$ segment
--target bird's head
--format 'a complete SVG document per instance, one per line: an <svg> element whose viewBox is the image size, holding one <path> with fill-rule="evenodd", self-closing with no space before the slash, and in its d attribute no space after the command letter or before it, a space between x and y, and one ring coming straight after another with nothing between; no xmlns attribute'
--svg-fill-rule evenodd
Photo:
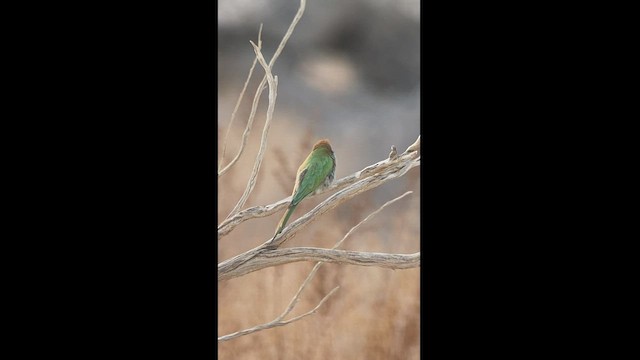
<svg viewBox="0 0 640 360"><path fill-rule="evenodd" d="M329 139L322 139L315 143L315 144L312 151L317 150L315 149L323 148L329 151L329 152L333 152L330 144L328 140Z"/></svg>

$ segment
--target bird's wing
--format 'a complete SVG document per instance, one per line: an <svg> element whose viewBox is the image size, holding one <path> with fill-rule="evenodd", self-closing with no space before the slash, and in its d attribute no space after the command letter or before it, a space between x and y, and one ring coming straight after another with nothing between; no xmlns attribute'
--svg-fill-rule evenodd
<svg viewBox="0 0 640 360"><path fill-rule="evenodd" d="M324 181L331 170L332 165L330 156L317 156L309 161L305 161L306 167L298 174L298 179L291 203L291 204L296 205L306 197L317 189Z"/></svg>

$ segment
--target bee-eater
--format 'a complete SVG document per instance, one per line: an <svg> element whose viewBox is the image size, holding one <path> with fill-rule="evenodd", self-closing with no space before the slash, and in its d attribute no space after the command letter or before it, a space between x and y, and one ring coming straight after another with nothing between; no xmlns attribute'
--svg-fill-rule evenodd
<svg viewBox="0 0 640 360"><path fill-rule="evenodd" d="M292 213L300 202L309 195L314 194L330 186L334 179L336 162L334 154L328 140L324 139L318 141L313 147L311 152L306 159L300 166L296 175L296 179L292 195L292 199L284 215L278 224L274 238L282 231L286 224Z"/></svg>

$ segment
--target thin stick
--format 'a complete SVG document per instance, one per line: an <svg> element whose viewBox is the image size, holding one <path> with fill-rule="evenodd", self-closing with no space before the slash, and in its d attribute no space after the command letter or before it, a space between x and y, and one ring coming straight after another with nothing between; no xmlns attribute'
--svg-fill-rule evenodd
<svg viewBox="0 0 640 360"><path fill-rule="evenodd" d="M288 40L292 34L295 27L300 20L304 12L306 5L306 0L301 0L299 8L293 20L275 52L270 62L269 63L269 67L272 67L278 57L283 50Z"/></svg>
<svg viewBox="0 0 640 360"><path fill-rule="evenodd" d="M247 142L255 117L260 98L262 92L266 86L266 81L262 81L260 84L255 94L252 102L252 106L247 124L244 131L242 136L242 140L238 152L232 161L223 169L219 172L218 177L222 176L225 173L238 161L243 152Z"/></svg>
<svg viewBox="0 0 640 360"><path fill-rule="evenodd" d="M419 162L419 151L407 151L393 160L387 159L368 166L357 172L335 181L330 187L316 194L309 196L311 197L322 194L328 191L340 191L367 177L382 173L388 170L403 171L408 166L413 168L415 160ZM230 233L234 228L243 222L254 218L265 217L273 214L286 207L290 202L292 197L289 196L272 204L247 208L227 218L218 225L218 240ZM419 142L420 136L418 139L411 147L419 149Z"/></svg>
<svg viewBox="0 0 640 360"><path fill-rule="evenodd" d="M247 140L256 111L259 104L262 91L266 88L267 76L265 75L259 85L254 96L252 107L247 126L243 135L241 147L236 156L224 169L220 171L218 175L219 177L225 173L237 162L241 155ZM295 27L303 15L306 4L306 0L300 0L300 6L293 20L269 63L269 68L271 68L283 50Z"/></svg>
<svg viewBox="0 0 640 360"><path fill-rule="evenodd" d="M222 175L220 171L222 167L225 153L226 151L227 140L234 120L236 116L240 104L243 98L249 82L252 76L255 66L257 63L257 57L254 59L249 72L241 92L239 96L233 111L224 137L222 150L218 169L219 173L218 177ZM261 36L263 25L261 22L258 35L258 46L260 49L262 45ZM246 143L244 140L238 153L241 153L242 149ZM245 128L245 133L247 132L247 128Z"/></svg>
<svg viewBox="0 0 640 360"><path fill-rule="evenodd" d="M296 262L305 261L315 262L319 261L360 266L367 266L394 269L407 269L420 267L420 252L409 254L401 254L366 252L306 247L293 247L273 250L263 249L259 252L250 252L219 264L218 269L218 282L228 280L270 267Z"/></svg>
<svg viewBox="0 0 640 360"><path fill-rule="evenodd" d="M258 173L266 151L267 139L275 107L277 95L277 78L272 75L270 66L266 64L266 62L261 52L259 47L250 41L250 42L254 48L258 61L265 70L268 81L269 89L269 101L265 123L261 139L260 148L254 164L254 166L245 190L239 201L227 217L227 218L238 212L245 204L250 194L254 189Z"/></svg>
<svg viewBox="0 0 640 360"><path fill-rule="evenodd" d="M350 235L365 222L372 218L381 211L387 206L404 197L412 193L412 191L407 191L402 195L385 203L379 208L373 212L364 219L354 226L345 234L343 238L336 243L332 248L334 250L338 248L346 239ZM324 262L318 261L308 275L304 282L300 287L298 291L292 299L287 309L283 314L282 317L286 316L293 308L298 301L300 295L314 276L323 263Z"/></svg>
<svg viewBox="0 0 640 360"><path fill-rule="evenodd" d="M365 222L372 218L381 211L387 206L395 202L408 195L413 193L413 191L408 191L403 194L389 201L388 201L375 211L370 214L356 225L349 230L345 236L331 249L336 249L345 241L347 237Z"/></svg>
<svg viewBox="0 0 640 360"><path fill-rule="evenodd" d="M301 294L313 278L323 262L319 261L315 265L301 285L282 314L270 322L227 335L222 336L218 338L219 342L230 340L241 336L268 329L288 324L301 319L316 312L319 307L340 287L336 287L323 298L312 310L288 320L283 320L294 308L299 300ZM402 195L385 203L375 211L370 214L347 232L343 238L334 245L332 249L334 250L342 244L348 236L349 236L365 222L372 218L387 206L412 193L412 191L408 191Z"/></svg>
<svg viewBox="0 0 640 360"><path fill-rule="evenodd" d="M338 290L339 285L326 295L318 304L315 308L310 311L306 313L296 317L289 320L283 321L276 319L270 322L247 329L227 335L222 336L218 338L218 342L226 341L245 335L259 331L285 325L303 318L316 312L319 307L334 293Z"/></svg>

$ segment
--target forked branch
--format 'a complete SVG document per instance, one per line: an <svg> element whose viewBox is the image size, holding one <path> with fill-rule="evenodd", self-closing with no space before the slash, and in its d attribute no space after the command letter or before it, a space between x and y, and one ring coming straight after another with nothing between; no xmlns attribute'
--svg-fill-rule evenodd
<svg viewBox="0 0 640 360"><path fill-rule="evenodd" d="M236 163L242 154L247 141L260 99L261 95L267 84L267 75L265 75L258 86L254 97L248 122L242 137L242 142L237 154L231 162L221 170L218 173L218 177L222 176L225 173ZM306 0L301 0L299 8L284 36L270 61L267 67L272 68L275 62L284 48L293 31L303 15L306 5ZM261 47L260 40L258 46Z"/></svg>
<svg viewBox="0 0 640 360"><path fill-rule="evenodd" d="M321 194L327 191L343 190L368 176L385 172L396 173L403 172L399 176L403 175L409 169L420 164L420 158L419 154L420 144L420 135L417 139L403 154L392 159L387 159L366 167L361 170L343 178L335 181L331 186L318 194ZM223 221L218 227L218 241L243 222L255 218L270 216L278 211L287 207L291 200L291 196L271 204L252 207L241 211ZM390 177L384 177L385 182ZM311 194L309 197L315 196Z"/></svg>
<svg viewBox="0 0 640 360"><path fill-rule="evenodd" d="M316 312L319 307L340 287L336 287L323 298L314 309L306 313L288 320L283 320L293 309L296 305L299 299L301 294L313 278L323 263L322 261L319 261L310 272L293 297L284 312L274 320L264 324L230 334L222 336L218 338L219 342L230 340L241 336L276 327L285 325L303 318ZM356 225L349 230L341 240L336 243L332 249L336 249L358 228L365 222L372 218L389 205L412 193L412 191L409 191L394 199L387 202Z"/></svg>

